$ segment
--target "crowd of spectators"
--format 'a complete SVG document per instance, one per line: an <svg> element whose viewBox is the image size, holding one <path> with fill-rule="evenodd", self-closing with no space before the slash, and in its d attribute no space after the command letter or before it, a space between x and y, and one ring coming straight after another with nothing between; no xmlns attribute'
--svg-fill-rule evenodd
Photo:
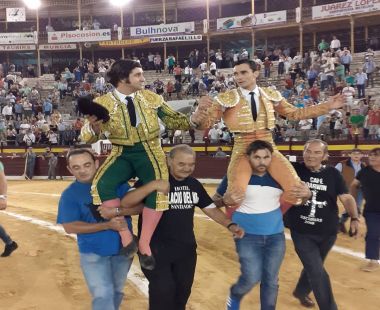
<svg viewBox="0 0 380 310"><path fill-rule="evenodd" d="M231 68L238 60L250 58L260 65L262 72L260 84L277 88L290 103L300 108L317 104L329 96L340 93L347 97L347 105L342 109L321 117L297 122L284 120L279 117L274 135L275 141L304 140L316 135L326 140L357 139L380 140L380 102L365 94L366 89L375 87L375 77L378 73L379 69L375 61L375 53L370 49L363 55L362 64L353 71L352 64L352 55L347 47L342 47L338 38L334 35L330 43L322 39L315 51L310 51L302 55L298 52L292 54L289 49L279 49L267 50L259 57L255 55L250 56L246 49L226 51L211 49L208 58L204 51L192 50L186 59L180 62L172 53L164 60L158 52L139 57L129 55L125 56L140 62L145 70L150 70L157 73L157 78L152 82L146 84L146 88L164 96L165 100L194 98L207 94L212 97L235 87L234 79L231 70L221 70L221 68ZM34 144L71 145L78 142L78 137L83 120L75 108L76 98L88 95L99 96L113 89L106 80L106 72L115 60L106 57L95 62L85 59L79 60L75 66L54 73L53 90L43 91L38 87L29 87L15 70L14 64L0 66L0 140L2 144L30 146ZM233 137L221 121L203 134L203 140L208 143L233 143ZM195 132L167 131L163 130L163 141L168 143L195 142ZM59 111L64 102L71 104L73 112L70 119L64 119ZM51 73L51 68L43 63L43 73ZM185 135L190 136L187 141Z"/></svg>

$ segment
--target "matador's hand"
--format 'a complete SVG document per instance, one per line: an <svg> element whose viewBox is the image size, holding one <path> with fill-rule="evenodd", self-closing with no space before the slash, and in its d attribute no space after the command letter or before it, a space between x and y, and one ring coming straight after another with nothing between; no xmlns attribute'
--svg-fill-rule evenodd
<svg viewBox="0 0 380 310"><path fill-rule="evenodd" d="M330 97L328 101L327 102L329 109L330 110L339 109L343 107L344 106L346 102L346 98L344 95L338 94L337 95Z"/></svg>

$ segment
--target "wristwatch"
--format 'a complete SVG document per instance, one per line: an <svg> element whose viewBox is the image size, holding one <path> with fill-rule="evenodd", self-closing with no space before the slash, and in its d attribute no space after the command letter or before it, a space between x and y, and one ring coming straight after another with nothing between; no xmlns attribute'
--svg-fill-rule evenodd
<svg viewBox="0 0 380 310"><path fill-rule="evenodd" d="M5 195L0 195L0 199L3 200L7 200L7 196Z"/></svg>

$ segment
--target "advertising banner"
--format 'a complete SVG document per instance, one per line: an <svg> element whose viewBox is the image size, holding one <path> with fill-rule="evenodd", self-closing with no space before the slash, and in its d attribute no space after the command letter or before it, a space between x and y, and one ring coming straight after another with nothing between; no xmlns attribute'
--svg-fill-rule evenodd
<svg viewBox="0 0 380 310"><path fill-rule="evenodd" d="M104 47L118 47L135 46L142 45L148 43L150 43L150 39L148 38L143 38L139 39L131 39L119 40L105 41L99 42L99 46Z"/></svg>
<svg viewBox="0 0 380 310"><path fill-rule="evenodd" d="M111 40L111 29L100 29L98 30L88 30L66 31L62 31L48 32L48 43L58 43L81 42L87 42L104 41Z"/></svg>
<svg viewBox="0 0 380 310"><path fill-rule="evenodd" d="M34 44L35 40L33 32L24 32L20 33L0 33L0 44Z"/></svg>
<svg viewBox="0 0 380 310"><path fill-rule="evenodd" d="M350 0L348 1L328 4L317 6L312 6L312 20L342 16L357 14L380 10L380 0Z"/></svg>
<svg viewBox="0 0 380 310"><path fill-rule="evenodd" d="M176 34L183 33L190 34L194 32L195 27L195 23L193 22L183 22L185 23L165 24L145 26L132 27L130 28L131 36L152 36L161 35Z"/></svg>
<svg viewBox="0 0 380 310"><path fill-rule="evenodd" d="M13 44L15 45L0 45L0 51L25 51L36 50L36 45L31 44L27 45Z"/></svg>
<svg viewBox="0 0 380 310"><path fill-rule="evenodd" d="M77 49L77 45L75 44L43 44L39 46L39 50L45 50L49 51L58 50L73 50Z"/></svg>
<svg viewBox="0 0 380 310"><path fill-rule="evenodd" d="M202 39L202 35L178 35L176 36L166 36L154 37L150 37L150 43L156 43L171 42L190 41L201 41Z"/></svg>
<svg viewBox="0 0 380 310"><path fill-rule="evenodd" d="M278 11L259 14L255 14L253 17L251 14L242 16L238 16L226 18L221 18L217 19L217 30L227 30L231 29L238 28L250 27L256 25L262 25L275 23L286 22L287 19L286 10L282 11Z"/></svg>

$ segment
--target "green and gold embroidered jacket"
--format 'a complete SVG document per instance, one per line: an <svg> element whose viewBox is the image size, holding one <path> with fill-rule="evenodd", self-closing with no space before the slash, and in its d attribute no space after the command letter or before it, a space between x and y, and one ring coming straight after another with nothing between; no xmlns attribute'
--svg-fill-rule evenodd
<svg viewBox="0 0 380 310"><path fill-rule="evenodd" d="M176 129L187 130L191 127L187 116L181 113L175 111L164 101L162 97L148 90L142 90L135 93L134 100L135 109L140 118L140 122L136 128L132 127L127 109L126 104L120 101L114 93L109 93L100 97L95 99L96 102L104 107L109 111L110 119L109 121L101 125L101 130L99 135L95 134L87 120L81 130L81 140L87 143L93 143L100 139L105 138L109 139L113 144L130 146L141 141L147 141L158 138L160 132L159 121L159 117L168 129Z"/></svg>

